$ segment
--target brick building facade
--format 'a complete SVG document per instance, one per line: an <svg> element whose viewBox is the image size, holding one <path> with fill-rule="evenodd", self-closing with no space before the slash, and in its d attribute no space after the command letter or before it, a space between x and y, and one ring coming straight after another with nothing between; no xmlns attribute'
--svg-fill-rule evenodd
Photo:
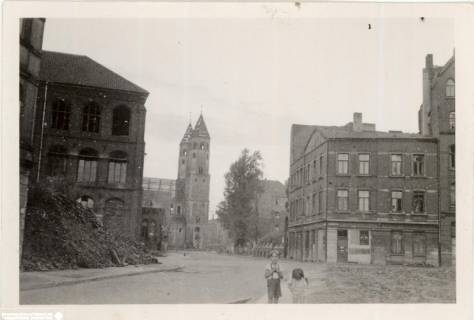
<svg viewBox="0 0 474 320"><path fill-rule="evenodd" d="M435 137L438 141L439 183L440 231L440 255L442 265L448 266L455 263L455 203L456 199L455 192L455 99L455 59L454 55L444 66L435 66L433 63L433 56L430 54L426 56L425 67L423 71L423 102L419 112L419 130L422 135L427 136Z"/></svg>
<svg viewBox="0 0 474 320"><path fill-rule="evenodd" d="M23 236L25 213L27 202L28 186L31 180L36 178L32 172L34 158L33 153L33 134L35 122L36 104L38 92L38 85L40 73L43 37L45 19L41 18L34 18L30 19L20 19L20 79L19 88L20 142L20 244L20 257L23 240Z"/></svg>
<svg viewBox="0 0 474 320"><path fill-rule="evenodd" d="M375 125L363 123L361 114L355 113L353 122L341 127L331 127L292 125L290 187L289 256L304 261L349 262L383 264L402 264L419 263L438 265L438 244L437 139L420 135L397 132L381 132L375 130Z"/></svg>
<svg viewBox="0 0 474 320"><path fill-rule="evenodd" d="M138 236L142 201L142 185L144 150L144 131L146 111L144 104L149 93L91 59L84 56L44 51L40 76L38 106L35 119L34 144L34 153L36 157L34 172L43 180L52 178L64 180L72 189L76 200L93 209L108 230L134 238Z"/></svg>
<svg viewBox="0 0 474 320"><path fill-rule="evenodd" d="M260 223L259 230L262 236L264 236L270 233L281 233L282 237L283 237L285 230L285 224L287 216L287 203L286 188L281 182L274 180L261 180L262 192L258 194L257 201L257 211Z"/></svg>
<svg viewBox="0 0 474 320"><path fill-rule="evenodd" d="M353 121L344 126L336 127L293 125L291 130L290 171L290 189L289 256L295 259L307 261L348 262L383 264L405 264L450 265L455 263L455 99L454 56L443 66L433 66L433 55L427 55L423 76L423 103L418 113L419 121L419 134L409 134L398 131L381 132L375 130L375 124L362 123L362 115L355 112Z"/></svg>

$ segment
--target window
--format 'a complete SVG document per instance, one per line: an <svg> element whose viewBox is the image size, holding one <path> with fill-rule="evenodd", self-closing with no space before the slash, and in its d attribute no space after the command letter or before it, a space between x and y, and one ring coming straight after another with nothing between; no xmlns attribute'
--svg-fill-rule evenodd
<svg viewBox="0 0 474 320"><path fill-rule="evenodd" d="M203 150L205 149L204 143L201 143L200 145L200 149Z"/></svg>
<svg viewBox="0 0 474 320"><path fill-rule="evenodd" d="M77 177L77 182L96 182L97 168L98 157L96 151L92 149L83 149L79 154L78 172Z"/></svg>
<svg viewBox="0 0 474 320"><path fill-rule="evenodd" d="M454 207L456 202L455 185L453 182L450 186L450 204L453 208Z"/></svg>
<svg viewBox="0 0 474 320"><path fill-rule="evenodd" d="M148 232L147 233L148 227L148 222L145 218L142 222L141 229L141 238L145 240L147 240Z"/></svg>
<svg viewBox="0 0 474 320"><path fill-rule="evenodd" d="M369 195L370 195L369 191L363 190L365 191L360 191L358 192L359 198L359 211L366 212L370 211L369 210Z"/></svg>
<svg viewBox="0 0 474 320"><path fill-rule="evenodd" d="M348 209L348 191L346 190L337 190L337 209L343 211L347 211Z"/></svg>
<svg viewBox="0 0 474 320"><path fill-rule="evenodd" d="M312 179L314 180L316 177L316 168L317 170L316 162L318 161L314 160L313 161L313 170Z"/></svg>
<svg viewBox="0 0 474 320"><path fill-rule="evenodd" d="M369 231L367 230L360 230L359 239L359 244L362 245L369 245Z"/></svg>
<svg viewBox="0 0 474 320"><path fill-rule="evenodd" d="M348 169L349 155L347 154L338 154L337 157L337 173L340 174L348 174Z"/></svg>
<svg viewBox="0 0 474 320"><path fill-rule="evenodd" d="M394 176L398 176L402 175L402 155L400 154L395 154L391 155L391 175Z"/></svg>
<svg viewBox="0 0 474 320"><path fill-rule="evenodd" d="M177 213L178 215L181 214L181 206L178 205L177 208Z"/></svg>
<svg viewBox="0 0 474 320"><path fill-rule="evenodd" d="M130 122L130 111L128 107L124 105L122 105L115 108L114 107L113 114L112 135L124 136L128 136L129 134Z"/></svg>
<svg viewBox="0 0 474 320"><path fill-rule="evenodd" d="M451 238L455 238L456 236L456 226L455 222L451 222Z"/></svg>
<svg viewBox="0 0 474 320"><path fill-rule="evenodd" d="M316 193L313 193L312 196L312 212L314 213L316 209Z"/></svg>
<svg viewBox="0 0 474 320"><path fill-rule="evenodd" d="M402 212L402 192L400 191L392 191L391 196L391 206L392 204L391 211L394 212Z"/></svg>
<svg viewBox="0 0 474 320"><path fill-rule="evenodd" d="M120 151L115 151L110 154L109 166L108 171L108 183L122 183L122 184L126 182L127 166L127 153Z"/></svg>
<svg viewBox="0 0 474 320"><path fill-rule="evenodd" d="M82 131L98 133L99 132L100 122L100 107L97 103L93 102L90 102L85 106L83 110L82 121Z"/></svg>
<svg viewBox="0 0 474 320"><path fill-rule="evenodd" d="M70 103L66 101L63 99L56 99L53 104L52 111L51 128L62 130L68 130L69 126L70 112Z"/></svg>
<svg viewBox="0 0 474 320"><path fill-rule="evenodd" d="M322 177L323 175L323 158L322 154L319 158L319 176Z"/></svg>
<svg viewBox="0 0 474 320"><path fill-rule="evenodd" d="M450 129L453 130L455 129L455 112L450 112L448 116L449 126Z"/></svg>
<svg viewBox="0 0 474 320"><path fill-rule="evenodd" d="M426 244L425 235L423 234L416 234L416 232L413 236L413 255L418 257L422 257L426 256Z"/></svg>
<svg viewBox="0 0 474 320"><path fill-rule="evenodd" d="M394 255L402 255L403 253L403 236L402 232L397 232L392 232L391 239L391 253Z"/></svg>
<svg viewBox="0 0 474 320"><path fill-rule="evenodd" d="M50 176L65 176L67 171L67 163L68 153L66 148L62 146L53 146L49 151L48 155L49 173Z"/></svg>
<svg viewBox="0 0 474 320"><path fill-rule="evenodd" d="M453 170L455 167L455 145L453 144L454 145L450 145L449 155L450 157L450 166Z"/></svg>
<svg viewBox="0 0 474 320"><path fill-rule="evenodd" d="M424 213L424 192L415 191L413 197L413 211L416 213Z"/></svg>
<svg viewBox="0 0 474 320"><path fill-rule="evenodd" d="M19 97L20 115L20 116L21 121L25 114L25 97L26 93L24 85L21 83L20 82L19 91Z"/></svg>
<svg viewBox="0 0 474 320"><path fill-rule="evenodd" d="M193 153L193 158L196 158L196 153Z"/></svg>
<svg viewBox="0 0 474 320"><path fill-rule="evenodd" d="M323 191L319 191L318 198L318 212L321 214L323 210Z"/></svg>
<svg viewBox="0 0 474 320"><path fill-rule="evenodd" d="M201 167L198 168L198 173L201 174L203 174L203 168Z"/></svg>
<svg viewBox="0 0 474 320"><path fill-rule="evenodd" d="M182 150L182 156L186 156L187 155L187 151L186 150Z"/></svg>
<svg viewBox="0 0 474 320"><path fill-rule="evenodd" d="M370 155L368 154L359 154L359 174L362 175L368 175L369 173L369 163Z"/></svg>
<svg viewBox="0 0 474 320"><path fill-rule="evenodd" d="M424 155L413 155L413 175L416 176L423 176L424 174Z"/></svg>
<svg viewBox="0 0 474 320"><path fill-rule="evenodd" d="M454 97L455 95L455 83L453 79L448 79L446 83L446 96L449 97Z"/></svg>

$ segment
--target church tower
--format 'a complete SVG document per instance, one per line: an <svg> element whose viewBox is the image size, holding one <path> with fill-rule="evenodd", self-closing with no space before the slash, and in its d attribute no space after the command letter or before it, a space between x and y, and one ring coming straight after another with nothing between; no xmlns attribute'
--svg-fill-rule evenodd
<svg viewBox="0 0 474 320"><path fill-rule="evenodd" d="M194 127L189 125L184 135L180 144L178 174L176 186L177 190L176 196L177 214L183 216L186 224L185 229L185 243L187 248L202 248L203 242L203 227L207 224L209 208L209 197L210 181L209 166L210 144L210 136L203 118L202 113Z"/></svg>

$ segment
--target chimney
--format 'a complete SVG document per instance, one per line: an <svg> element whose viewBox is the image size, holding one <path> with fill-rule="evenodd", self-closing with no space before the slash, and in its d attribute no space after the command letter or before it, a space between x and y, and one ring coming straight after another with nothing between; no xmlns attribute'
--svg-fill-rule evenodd
<svg viewBox="0 0 474 320"><path fill-rule="evenodd" d="M431 54L427 54L425 60L425 68L428 69L432 69L433 67L433 55Z"/></svg>
<svg viewBox="0 0 474 320"><path fill-rule="evenodd" d="M353 131L359 132L363 131L362 118L362 113L357 112L353 114Z"/></svg>

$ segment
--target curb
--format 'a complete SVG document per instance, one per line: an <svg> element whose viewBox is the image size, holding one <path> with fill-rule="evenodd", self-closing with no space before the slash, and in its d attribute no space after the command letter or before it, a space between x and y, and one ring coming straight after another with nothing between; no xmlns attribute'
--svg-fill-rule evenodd
<svg viewBox="0 0 474 320"><path fill-rule="evenodd" d="M23 289L20 288L20 291L27 291L48 288L63 286L70 285L87 282L91 282L110 279L125 277L130 276L147 274L154 273L174 271L180 271L184 266L177 266L170 268L160 269L130 272L128 273L99 276L81 279L76 279L57 282L52 282L36 285Z"/></svg>

